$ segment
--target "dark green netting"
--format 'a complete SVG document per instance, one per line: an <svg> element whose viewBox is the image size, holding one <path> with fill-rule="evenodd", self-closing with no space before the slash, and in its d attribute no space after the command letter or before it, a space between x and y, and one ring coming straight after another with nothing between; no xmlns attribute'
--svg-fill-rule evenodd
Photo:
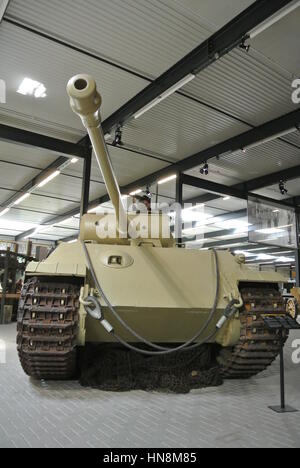
<svg viewBox="0 0 300 468"><path fill-rule="evenodd" d="M157 391L169 393L188 393L192 390L222 385L223 381L220 370L215 360L212 346L205 345L198 349L161 356L146 356L130 351L118 346L102 345L89 345L82 350L80 358L81 385L108 391L120 392L134 390Z"/></svg>

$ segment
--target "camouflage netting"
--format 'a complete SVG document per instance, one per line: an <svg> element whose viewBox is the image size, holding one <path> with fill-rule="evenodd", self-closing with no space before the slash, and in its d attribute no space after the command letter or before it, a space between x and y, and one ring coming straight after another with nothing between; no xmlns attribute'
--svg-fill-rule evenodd
<svg viewBox="0 0 300 468"><path fill-rule="evenodd" d="M156 356L150 357L115 346L88 345L82 352L80 360L80 367L81 375L80 382L82 386L96 388L101 390L118 392L134 390L157 391L169 393L188 393L193 389L198 389L222 385L223 381L219 368L214 358L211 346L206 345L194 350L163 356Z"/></svg>

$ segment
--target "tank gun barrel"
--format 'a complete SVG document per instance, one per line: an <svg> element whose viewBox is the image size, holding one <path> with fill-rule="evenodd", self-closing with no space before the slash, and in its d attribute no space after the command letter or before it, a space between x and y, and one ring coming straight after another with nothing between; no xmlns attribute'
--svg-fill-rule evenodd
<svg viewBox="0 0 300 468"><path fill-rule="evenodd" d="M100 111L102 100L100 94L98 93L96 83L94 79L88 75L78 75L70 79L67 87L67 91L70 98L70 104L73 111L81 118L82 122L88 133L94 150L97 161L105 183L109 196L115 209L116 214L117 226L119 233L125 234L127 231L127 219L119 187L112 165L105 141L104 135L101 125L101 120Z"/></svg>

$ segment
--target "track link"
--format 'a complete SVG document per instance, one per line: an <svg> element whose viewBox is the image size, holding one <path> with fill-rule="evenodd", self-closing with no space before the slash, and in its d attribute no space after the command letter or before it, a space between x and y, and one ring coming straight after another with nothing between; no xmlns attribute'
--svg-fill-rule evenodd
<svg viewBox="0 0 300 468"><path fill-rule="evenodd" d="M76 341L78 326L79 294L80 286L70 280L55 278L32 278L24 285L19 303L17 331L17 348L21 364L26 374L37 379L54 380L66 380L72 378L76 371Z"/></svg>
<svg viewBox="0 0 300 468"><path fill-rule="evenodd" d="M262 315L286 315L286 308L284 300L279 292L274 288L254 288L249 287L241 289L241 293L244 303L244 309L240 316L242 326L240 340L238 344L232 349L226 349L222 351L219 357L219 361L222 367L222 372L225 379L246 379L255 376L269 367L279 355L282 344L281 339L277 331L272 332L268 330L262 319ZM284 343L288 337L288 332L284 332Z"/></svg>

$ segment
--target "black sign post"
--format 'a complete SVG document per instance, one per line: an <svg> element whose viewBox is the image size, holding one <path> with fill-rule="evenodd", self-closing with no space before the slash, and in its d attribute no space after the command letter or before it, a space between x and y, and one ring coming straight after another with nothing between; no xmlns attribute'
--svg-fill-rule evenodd
<svg viewBox="0 0 300 468"><path fill-rule="evenodd" d="M281 402L280 406L269 406L270 409L277 413L294 413L299 411L287 405L286 406L285 393L285 378L284 355L284 346L285 340L284 331L288 331L293 330L300 329L300 326L296 320L289 316L283 317L277 317L265 316L263 319L267 327L272 331L277 330L280 334L281 341L280 362L280 386Z"/></svg>

